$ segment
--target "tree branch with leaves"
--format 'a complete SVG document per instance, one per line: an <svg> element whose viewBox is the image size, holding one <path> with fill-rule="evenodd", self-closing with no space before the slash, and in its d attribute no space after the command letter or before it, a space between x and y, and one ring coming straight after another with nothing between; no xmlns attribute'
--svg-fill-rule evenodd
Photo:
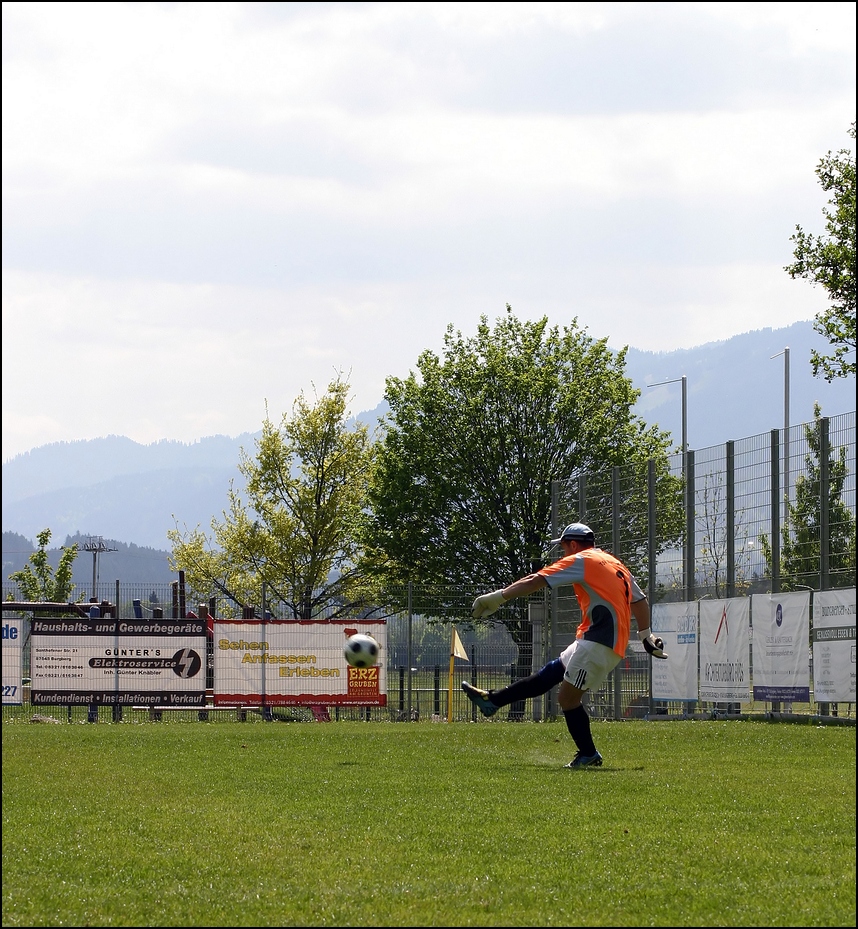
<svg viewBox="0 0 858 929"><path fill-rule="evenodd" d="M242 450L239 470L246 482L242 494L231 485L222 521L213 517L211 538L198 529L183 533L177 529L167 533L173 545L172 561L176 569L183 569L191 586L198 591L228 591L228 598L245 606L261 603L263 581L269 598L281 604L292 618L309 619L321 616L354 616L370 608L373 599L370 581L359 566L357 534L374 460L374 440L367 425L359 423L348 429L348 384L339 374L328 386L326 393L312 403L302 394L295 401L291 415L284 415L278 426L266 415L253 457Z"/></svg>
<svg viewBox="0 0 858 929"><path fill-rule="evenodd" d="M68 603L76 586L73 582L73 565L78 553L77 543L67 547L63 546L57 568L55 573L49 562L48 547L52 534L50 529L45 529L37 535L38 548L29 558L29 563L20 570L9 575L9 579L17 584L24 601L33 602Z"/></svg>
<svg viewBox="0 0 858 929"><path fill-rule="evenodd" d="M832 348L830 355L812 351L811 360L814 377L822 374L827 381L856 374L856 287L855 272L856 250L856 165L854 153L845 148L835 153L829 152L818 164L816 172L823 190L832 194L824 211L826 233L820 236L807 233L799 225L790 240L794 243L794 262L784 268L793 279L802 278L827 290L830 306L815 316L814 329L827 339ZM853 141L856 136L856 122L848 130Z"/></svg>

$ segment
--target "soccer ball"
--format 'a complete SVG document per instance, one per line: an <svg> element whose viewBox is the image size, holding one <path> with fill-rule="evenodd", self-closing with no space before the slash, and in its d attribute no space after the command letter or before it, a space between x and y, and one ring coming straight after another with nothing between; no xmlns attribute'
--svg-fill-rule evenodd
<svg viewBox="0 0 858 929"><path fill-rule="evenodd" d="M378 661L380 649L378 642L370 635L359 633L351 636L346 642L343 650L345 658L349 665L358 668L365 668L375 665Z"/></svg>

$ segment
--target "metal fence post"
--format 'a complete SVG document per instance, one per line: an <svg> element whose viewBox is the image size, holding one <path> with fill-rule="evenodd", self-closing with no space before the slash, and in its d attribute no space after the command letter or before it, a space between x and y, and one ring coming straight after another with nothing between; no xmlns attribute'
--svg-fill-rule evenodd
<svg viewBox="0 0 858 929"><path fill-rule="evenodd" d="M685 547L686 591L685 602L691 602L695 600L696 544L696 523L695 452L689 449L685 454L686 502L686 543ZM693 701L688 704L689 712L695 712L698 701Z"/></svg>
<svg viewBox="0 0 858 929"><path fill-rule="evenodd" d="M118 578L115 582L115 614L113 617L114 620L119 620L120 616L120 582ZM122 707L117 701L112 708L112 722L121 722L123 713ZM118 702L119 681L117 675L116 682L116 698Z"/></svg>
<svg viewBox="0 0 858 929"><path fill-rule="evenodd" d="M651 610L655 603L655 598L657 581L656 520L657 516L656 501L656 468L654 459L648 460L647 477L648 529L648 597ZM654 712L653 682L652 675L652 660L647 662L647 681L649 701L648 709L650 713Z"/></svg>
<svg viewBox="0 0 858 929"><path fill-rule="evenodd" d="M771 593L780 593L780 481L779 466L780 456L779 433L778 429L771 429L771 458L770 462L771 474L771 547L772 553L771 576Z"/></svg>
<svg viewBox="0 0 858 929"><path fill-rule="evenodd" d="M558 613L559 607L558 592L556 588L548 588L546 594L549 625L547 635L546 658L555 654L559 634L558 625ZM560 530L559 519L560 481L552 481L552 537L559 537ZM555 690L553 688L546 694L545 705L545 710L547 718L554 719L557 715L557 707Z"/></svg>
<svg viewBox="0 0 858 929"><path fill-rule="evenodd" d="M736 582L735 542L735 468L734 445L733 440L727 440L725 451L726 481L726 586L726 597L731 598L735 596Z"/></svg>
<svg viewBox="0 0 858 929"><path fill-rule="evenodd" d="M770 463L771 473L771 515L771 547L772 553L771 576L771 590L772 594L780 592L780 490L779 464L780 454L778 429L771 429L771 459ZM781 701L772 701L772 712L781 713Z"/></svg>
<svg viewBox="0 0 858 929"><path fill-rule="evenodd" d="M413 625L412 592L413 594L412 581L409 580L407 590L407 644L406 644L408 696L407 701L407 718L410 722L412 718L412 687L413 683L412 676L413 652L412 631Z"/></svg>
<svg viewBox="0 0 858 929"><path fill-rule="evenodd" d="M532 602L527 603L528 617L532 630L532 652L531 673L536 673L542 666L542 662L545 609L544 604ZM532 700L532 721L537 722L542 721L542 700L538 698Z"/></svg>
<svg viewBox="0 0 858 929"><path fill-rule="evenodd" d="M612 539L613 553L616 558L621 558L620 529L620 467L615 465L612 469ZM616 665L612 675L614 718L619 720L623 714L621 708L622 702L623 670L622 671L622 661Z"/></svg>
<svg viewBox="0 0 858 929"><path fill-rule="evenodd" d="M695 525L695 474L694 451L690 450L685 453L686 505L686 515L685 575L685 583L686 593L685 600L689 602L695 599L696 538Z"/></svg>
<svg viewBox="0 0 858 929"><path fill-rule="evenodd" d="M822 417L819 422L820 487L820 591L829 589L830 579L830 501L829 497L830 487L830 479L829 456L830 451L829 436L829 421L827 417Z"/></svg>

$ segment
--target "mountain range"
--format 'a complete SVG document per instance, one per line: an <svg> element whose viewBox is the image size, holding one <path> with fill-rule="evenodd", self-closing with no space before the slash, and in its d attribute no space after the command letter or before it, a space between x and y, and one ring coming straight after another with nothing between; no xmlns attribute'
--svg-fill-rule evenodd
<svg viewBox="0 0 858 929"><path fill-rule="evenodd" d="M191 444L168 440L143 445L123 436L47 444L16 456L2 464L3 579L24 564L38 532L50 527L54 546L92 535L135 557L138 566L146 548L153 552L144 558L148 571L163 563L165 573L145 580L169 579L167 530L199 527L208 532L213 517L221 518L231 481L240 489L242 479L237 467L242 449L252 456L261 430L234 436L207 436ZM625 372L641 394L633 412L672 434L678 449L682 432L681 377L686 376L686 420L689 448L700 449L783 427L787 400L792 424L812 421L815 402L830 416L855 410L855 377L837 379L830 383L811 375L810 350L827 351L828 345L808 320L780 329L762 329L692 348L666 352L652 352L628 348ZM388 409L383 399L375 409L359 413L355 418L372 424ZM789 348L789 386L785 381L784 348ZM80 568L85 579L87 566L84 558Z"/></svg>

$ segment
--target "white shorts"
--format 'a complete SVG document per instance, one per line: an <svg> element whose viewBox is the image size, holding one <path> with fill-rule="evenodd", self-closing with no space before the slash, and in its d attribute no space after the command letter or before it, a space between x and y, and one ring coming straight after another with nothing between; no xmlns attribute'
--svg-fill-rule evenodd
<svg viewBox="0 0 858 929"><path fill-rule="evenodd" d="M620 657L613 650L602 644L583 639L577 639L561 652L560 659L565 668L564 680L573 686L583 691L596 690L601 686L620 661Z"/></svg>

